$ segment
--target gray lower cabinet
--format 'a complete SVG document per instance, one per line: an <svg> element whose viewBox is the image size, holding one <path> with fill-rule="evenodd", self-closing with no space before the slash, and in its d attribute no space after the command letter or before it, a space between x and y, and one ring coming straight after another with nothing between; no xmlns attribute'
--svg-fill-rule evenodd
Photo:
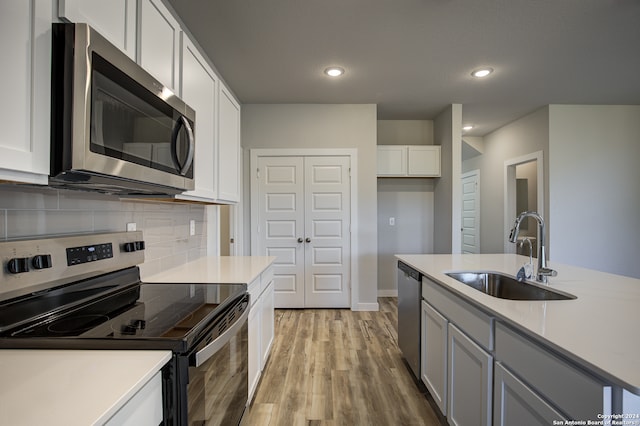
<svg viewBox="0 0 640 426"><path fill-rule="evenodd" d="M472 340L453 324L448 323L448 402L447 416L449 424L458 426L475 425L487 426L491 424L492 412L492 402L493 356L486 351Z"/></svg>
<svg viewBox="0 0 640 426"><path fill-rule="evenodd" d="M493 318L452 294L424 276L422 286L421 378L431 395L450 425L466 426L490 425L492 417L493 377L493 357L491 353L493 345Z"/></svg>
<svg viewBox="0 0 640 426"><path fill-rule="evenodd" d="M500 362L496 362L494 376L494 426L526 425L535 426L547 426L553 424L553 421L567 420L564 416L557 411L524 383L507 370Z"/></svg>
<svg viewBox="0 0 640 426"><path fill-rule="evenodd" d="M426 302L422 300L421 339L421 379L427 388L442 413L446 414L447 410L447 369L448 323L447 319Z"/></svg>

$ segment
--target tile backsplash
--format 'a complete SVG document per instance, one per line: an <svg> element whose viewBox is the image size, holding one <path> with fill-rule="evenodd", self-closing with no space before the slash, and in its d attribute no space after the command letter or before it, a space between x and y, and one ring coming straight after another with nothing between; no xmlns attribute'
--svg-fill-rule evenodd
<svg viewBox="0 0 640 426"><path fill-rule="evenodd" d="M0 186L0 240L24 239L73 234L127 231L127 223L135 223L137 230L142 231L146 244L145 261L141 268L143 276L163 271L206 255L207 249L207 216L204 205L149 201L130 201L109 195L87 192L8 184ZM195 235L190 236L190 220L195 220Z"/></svg>

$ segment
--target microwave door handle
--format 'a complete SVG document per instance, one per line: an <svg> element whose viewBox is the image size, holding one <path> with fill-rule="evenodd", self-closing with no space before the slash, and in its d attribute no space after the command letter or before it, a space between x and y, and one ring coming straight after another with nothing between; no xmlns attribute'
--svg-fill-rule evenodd
<svg viewBox="0 0 640 426"><path fill-rule="evenodd" d="M194 157L195 144L193 130L189 122L184 116L180 116L180 119L177 121L172 134L172 158L175 165L179 172L182 176L186 175L193 161ZM189 148L186 159L184 164L180 164L177 153L177 140L180 129L183 125L186 131L189 144Z"/></svg>
<svg viewBox="0 0 640 426"><path fill-rule="evenodd" d="M212 342L210 343L195 354L195 367L199 367L216 353L230 341L232 337L234 337L239 329L244 325L248 317L250 309L248 306L247 308L241 316L230 328L225 331Z"/></svg>

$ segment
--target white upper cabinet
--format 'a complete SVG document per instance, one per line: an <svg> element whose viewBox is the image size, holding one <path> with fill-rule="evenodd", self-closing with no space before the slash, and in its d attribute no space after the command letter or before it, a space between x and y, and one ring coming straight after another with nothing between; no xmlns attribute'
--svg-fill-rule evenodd
<svg viewBox="0 0 640 426"><path fill-rule="evenodd" d="M178 22L160 0L140 0L138 12L138 58L137 62L164 85L179 95L178 91L180 57L179 50L180 34L181 30Z"/></svg>
<svg viewBox="0 0 640 426"><path fill-rule="evenodd" d="M379 145L377 148L377 172L378 176L406 176L407 172L407 146L395 145Z"/></svg>
<svg viewBox="0 0 640 426"><path fill-rule="evenodd" d="M136 0L59 0L59 17L71 22L88 24L134 60L136 59Z"/></svg>
<svg viewBox="0 0 640 426"><path fill-rule="evenodd" d="M220 84L219 99L219 150L218 173L219 190L218 195L221 201L233 203L240 202L240 106L231 93L223 84Z"/></svg>
<svg viewBox="0 0 640 426"><path fill-rule="evenodd" d="M196 111L196 124L194 129L196 142L196 152L194 169L195 177L195 189L176 196L180 198L197 200L201 198L213 200L217 198L217 176L215 171L218 158L217 141L217 113L216 109L217 103L218 78L206 61L186 35L183 33L181 43L181 62L182 66L180 84L181 97L188 105Z"/></svg>
<svg viewBox="0 0 640 426"><path fill-rule="evenodd" d="M0 126L3 130L0 135L0 181L4 180L29 183L46 184L48 180L50 151L50 104L51 58L51 24L53 20L53 5L51 0L23 0L21 1L3 1L0 5L0 50L3 54L4 62L2 68L3 90L3 101L0 107Z"/></svg>
<svg viewBox="0 0 640 426"><path fill-rule="evenodd" d="M440 168L440 145L377 145L377 175L380 177L438 177L441 175Z"/></svg>

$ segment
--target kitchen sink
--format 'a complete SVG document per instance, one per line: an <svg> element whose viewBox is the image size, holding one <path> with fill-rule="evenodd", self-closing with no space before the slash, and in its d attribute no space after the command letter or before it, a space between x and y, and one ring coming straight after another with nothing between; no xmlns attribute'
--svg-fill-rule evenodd
<svg viewBox="0 0 640 426"><path fill-rule="evenodd" d="M459 271L446 273L450 277L477 290L494 297L512 300L567 300L576 299L576 296L566 293L546 288L535 283L527 282L520 282L515 278L505 274L494 272L479 272Z"/></svg>

